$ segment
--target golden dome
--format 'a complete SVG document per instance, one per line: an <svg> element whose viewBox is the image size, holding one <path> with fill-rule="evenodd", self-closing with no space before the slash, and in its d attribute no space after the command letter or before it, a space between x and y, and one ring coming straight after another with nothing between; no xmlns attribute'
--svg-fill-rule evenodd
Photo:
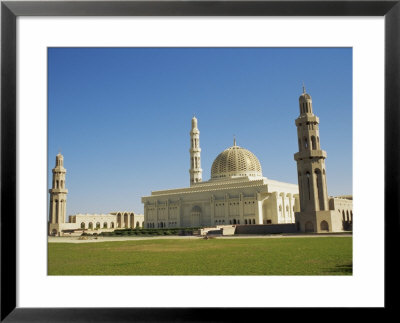
<svg viewBox="0 0 400 323"><path fill-rule="evenodd" d="M236 142L233 146L225 150L217 156L212 165L211 172L211 179L231 177L243 177L247 176L258 177L262 177L262 171L260 163L257 157L253 153L246 149L236 146Z"/></svg>

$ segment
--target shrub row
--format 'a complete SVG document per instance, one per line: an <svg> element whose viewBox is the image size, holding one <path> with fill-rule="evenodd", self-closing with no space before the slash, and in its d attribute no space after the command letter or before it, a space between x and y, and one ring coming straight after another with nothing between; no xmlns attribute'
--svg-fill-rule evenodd
<svg viewBox="0 0 400 323"><path fill-rule="evenodd" d="M174 235L192 235L194 231L201 229L196 227L194 228L176 228L154 229L116 229L115 231L111 232L91 233L83 232L81 236L151 236Z"/></svg>
<svg viewBox="0 0 400 323"><path fill-rule="evenodd" d="M172 235L192 235L194 230L198 230L199 229L187 228L183 229L179 228L175 228L171 229L118 229L113 232L103 232L98 235L105 236L151 236Z"/></svg>

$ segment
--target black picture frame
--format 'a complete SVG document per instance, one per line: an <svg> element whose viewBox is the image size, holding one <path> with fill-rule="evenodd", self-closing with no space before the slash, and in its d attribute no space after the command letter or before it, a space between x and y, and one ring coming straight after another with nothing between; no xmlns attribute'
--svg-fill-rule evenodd
<svg viewBox="0 0 400 323"><path fill-rule="evenodd" d="M399 147L400 93L400 0L360 1L334 1L330 0L302 1L284 1L261 0L257 1L40 1L1 1L1 220L1 286L1 321L10 322L139 322L169 322L238 321L243 313L248 316L247 321L257 320L258 315L266 315L266 309L198 308L34 308L17 308L16 273L16 184L16 133L16 19L20 16L384 16L385 22L385 206L385 309L374 309L380 313L395 308L395 296L391 292L399 283L395 262L399 252L397 248L398 244L395 239L399 233L399 211L400 151ZM268 315L272 312L286 318L292 315L292 310L282 309L268 309ZM326 310L324 317L344 319L336 310ZM371 172L368 176L373 175L373 165L371 165Z"/></svg>

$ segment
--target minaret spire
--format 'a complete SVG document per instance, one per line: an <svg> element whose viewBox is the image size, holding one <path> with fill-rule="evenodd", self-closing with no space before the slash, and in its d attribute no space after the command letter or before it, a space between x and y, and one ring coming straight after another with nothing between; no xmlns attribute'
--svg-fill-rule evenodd
<svg viewBox="0 0 400 323"><path fill-rule="evenodd" d="M233 145L236 146L236 139L234 134L234 138Z"/></svg>
<svg viewBox="0 0 400 323"><path fill-rule="evenodd" d="M306 92L305 85L304 86L304 82L303 80L303 85L302 86L303 90L303 94L307 93Z"/></svg>
<svg viewBox="0 0 400 323"><path fill-rule="evenodd" d="M192 122L192 127L190 132L191 142L191 147L189 151L190 153L190 171L189 169L190 177L190 184L191 186L196 183L202 182L201 156L201 151L199 142L199 138L200 132L197 126L197 118L193 115Z"/></svg>

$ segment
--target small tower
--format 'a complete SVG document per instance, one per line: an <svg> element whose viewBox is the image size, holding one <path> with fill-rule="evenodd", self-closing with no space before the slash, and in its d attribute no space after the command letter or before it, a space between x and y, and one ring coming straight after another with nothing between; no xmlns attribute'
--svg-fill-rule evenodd
<svg viewBox="0 0 400 323"><path fill-rule="evenodd" d="M330 215L326 180L325 159L327 156L326 152L320 148L319 127L319 118L313 114L312 99L310 95L306 92L303 84L303 92L299 98L299 102L300 114L295 123L297 127L298 143L299 152L294 155L294 158L297 163L298 178L300 201L300 212L296 214L296 218L300 231L307 232L315 232L326 231L326 227L331 228L327 230L332 232L332 223Z"/></svg>
<svg viewBox="0 0 400 323"><path fill-rule="evenodd" d="M52 171L53 174L52 187L49 191L50 195L49 222L50 226L49 233L52 234L59 234L59 224L65 223L66 215L66 198L68 191L65 187L65 182L66 170L63 166L63 157L60 152L56 157L56 164Z"/></svg>
<svg viewBox="0 0 400 323"><path fill-rule="evenodd" d="M194 116L192 119L192 125L190 133L191 142L190 147L189 153L190 151L190 171L189 169L190 177L190 186L191 186L202 181L201 157L201 151L199 141L199 137L200 133L197 127L197 118Z"/></svg>

